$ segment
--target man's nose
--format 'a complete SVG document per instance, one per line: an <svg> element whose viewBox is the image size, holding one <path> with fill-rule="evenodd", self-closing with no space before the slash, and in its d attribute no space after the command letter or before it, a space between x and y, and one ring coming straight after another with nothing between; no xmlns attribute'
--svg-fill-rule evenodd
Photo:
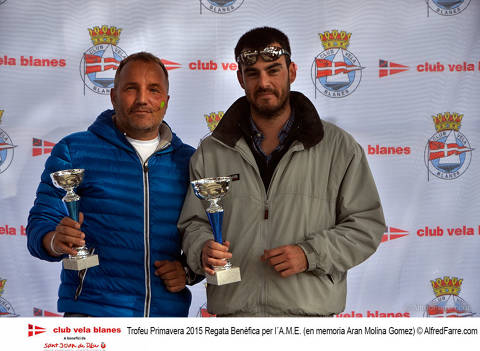
<svg viewBox="0 0 480 351"><path fill-rule="evenodd" d="M258 79L258 84L260 88L266 88L270 87L270 80L267 73L265 72L260 72Z"/></svg>
<svg viewBox="0 0 480 351"><path fill-rule="evenodd" d="M139 104L145 104L147 100L147 91L145 88L141 88L137 90L136 103Z"/></svg>

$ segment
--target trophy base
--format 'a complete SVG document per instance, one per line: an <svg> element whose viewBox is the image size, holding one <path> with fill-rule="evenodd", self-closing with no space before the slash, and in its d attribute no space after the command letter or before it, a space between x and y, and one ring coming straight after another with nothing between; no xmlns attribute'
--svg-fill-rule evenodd
<svg viewBox="0 0 480 351"><path fill-rule="evenodd" d="M67 270L73 270L78 271L99 265L98 255L90 255L83 258L66 258L62 260L63 264L63 268Z"/></svg>
<svg viewBox="0 0 480 351"><path fill-rule="evenodd" d="M232 267L228 269L221 267L216 267L214 276L206 274L207 284L218 285L224 285L241 281L240 271L240 267Z"/></svg>

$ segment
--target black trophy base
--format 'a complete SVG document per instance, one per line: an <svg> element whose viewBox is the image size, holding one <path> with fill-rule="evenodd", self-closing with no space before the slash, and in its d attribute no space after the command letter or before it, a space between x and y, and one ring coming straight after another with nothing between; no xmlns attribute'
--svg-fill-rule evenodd
<svg viewBox="0 0 480 351"><path fill-rule="evenodd" d="M99 265L98 255L89 255L83 258L66 258L62 260L63 264L63 268L67 270L73 270L78 271L89 268Z"/></svg>
<svg viewBox="0 0 480 351"><path fill-rule="evenodd" d="M207 284L218 285L216 286L224 285L241 281L240 268L238 267L232 267L227 269L222 267L215 267L215 274L211 275L207 274Z"/></svg>

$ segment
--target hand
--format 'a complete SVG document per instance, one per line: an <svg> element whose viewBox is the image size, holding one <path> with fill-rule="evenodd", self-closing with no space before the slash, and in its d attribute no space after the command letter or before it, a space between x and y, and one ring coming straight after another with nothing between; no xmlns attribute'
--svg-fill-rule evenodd
<svg viewBox="0 0 480 351"><path fill-rule="evenodd" d="M213 240L208 240L204 245L202 252L202 265L205 272L210 275L214 275L215 271L211 268L214 266L223 266L227 263L225 259L231 259L232 255L228 250L230 243L229 241L225 241L223 245Z"/></svg>
<svg viewBox="0 0 480 351"><path fill-rule="evenodd" d="M85 234L80 229L84 219L83 213L80 212L78 223L69 217L64 217L53 232L49 232L43 239L43 245L47 252L52 256L59 256L63 254L69 254L73 256L77 255L76 247L80 247L85 245Z"/></svg>
<svg viewBox="0 0 480 351"><path fill-rule="evenodd" d="M303 272L307 270L308 264L307 259L303 250L297 245L285 245L269 250L264 250L264 253L261 257L261 261L269 263L282 277L288 277L295 274Z"/></svg>
<svg viewBox="0 0 480 351"><path fill-rule="evenodd" d="M154 265L156 269L154 274L159 277L163 280L167 290L171 292L178 292L184 289L186 284L186 276L185 271L182 265L179 261L173 261L163 260L161 261L155 261Z"/></svg>

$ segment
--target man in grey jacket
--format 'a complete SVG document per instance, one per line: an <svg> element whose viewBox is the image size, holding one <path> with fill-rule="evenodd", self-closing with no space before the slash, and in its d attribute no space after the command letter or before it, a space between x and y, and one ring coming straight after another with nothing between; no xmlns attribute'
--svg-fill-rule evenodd
<svg viewBox="0 0 480 351"><path fill-rule="evenodd" d="M320 119L313 105L303 94L289 90L296 77L295 63L291 62L288 38L275 28L264 27L251 30L241 37L235 49L235 56L239 65L237 77L246 94L230 107L212 134L203 141L190 162L190 176L192 180L207 177L234 176L229 193L224 198L223 245L215 242L203 205L189 189L178 226L183 234L183 247L190 267L198 273L215 274L211 266L222 266L226 257L241 270L242 282L220 286L207 285L208 312L223 316L329 316L343 311L346 299L346 274L348 269L362 262L375 252L386 227L380 201L363 149L349 134L337 127Z"/></svg>

